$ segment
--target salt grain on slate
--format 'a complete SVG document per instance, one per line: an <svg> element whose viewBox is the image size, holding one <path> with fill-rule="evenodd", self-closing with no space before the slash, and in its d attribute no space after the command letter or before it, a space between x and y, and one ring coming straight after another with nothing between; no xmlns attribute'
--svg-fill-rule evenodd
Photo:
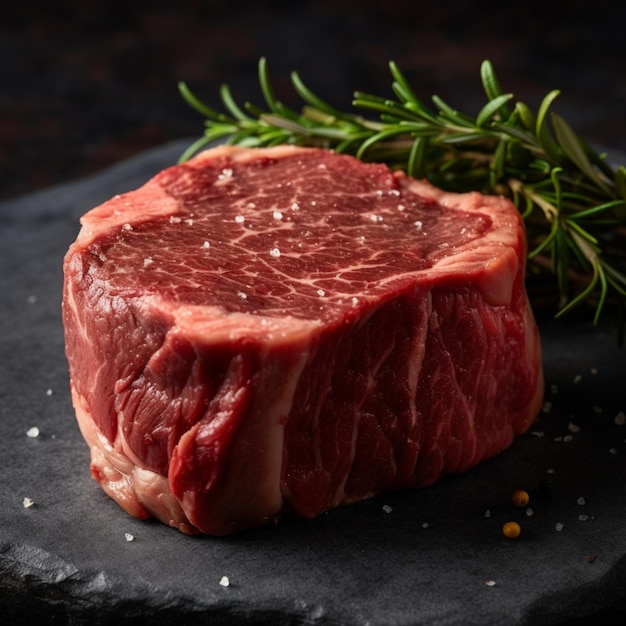
<svg viewBox="0 0 626 626"><path fill-rule="evenodd" d="M220 585L224 587L228 587L230 583L229 580L230 579L226 576L222 576L222 577L219 582L219 586Z"/></svg>
<svg viewBox="0 0 626 626"><path fill-rule="evenodd" d="M35 438L39 436L40 432L38 428L36 427L30 427L26 433L27 436L31 438Z"/></svg>
<svg viewBox="0 0 626 626"><path fill-rule="evenodd" d="M29 508L33 506L35 501L28 497L25 497L23 500L23 507L25 508Z"/></svg>

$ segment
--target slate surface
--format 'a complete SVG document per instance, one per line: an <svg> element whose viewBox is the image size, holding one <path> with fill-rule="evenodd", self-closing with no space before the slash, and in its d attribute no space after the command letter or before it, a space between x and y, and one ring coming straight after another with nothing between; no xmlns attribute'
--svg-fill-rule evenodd
<svg viewBox="0 0 626 626"><path fill-rule="evenodd" d="M76 426L70 402L60 314L63 254L78 232L78 216L113 195L136 187L163 167L174 163L188 142L175 142L87 178L0 204L0 623L107 624L203 624L427 625L550 624L608 622L626 614L626 428L618 422L626 409L626 350L617 346L615 330L571 322L566 326L542 320L548 403L537 423L506 452L471 471L418 492L391 494L328 513L313 521L288 522L225 539L185 536L158 523L132 520L100 491L88 472L88 452ZM532 512L512 506L509 496L520 486L530 492ZM509 519L521 522L522 536L513 542L501 535L501 524ZM31 427L39 428L39 437L26 436ZM219 585L221 577L228 576L230 586ZM24 497L35 503L25 508Z"/></svg>

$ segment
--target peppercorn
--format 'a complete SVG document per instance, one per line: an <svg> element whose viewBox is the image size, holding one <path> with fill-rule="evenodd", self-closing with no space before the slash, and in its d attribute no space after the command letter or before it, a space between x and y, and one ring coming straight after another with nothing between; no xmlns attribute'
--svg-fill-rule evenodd
<svg viewBox="0 0 626 626"><path fill-rule="evenodd" d="M515 506L522 507L528 505L529 501L529 494L525 490L519 489L514 492L512 496L512 500Z"/></svg>
<svg viewBox="0 0 626 626"><path fill-rule="evenodd" d="M503 525L502 530L503 534L510 539L516 539L521 534L521 529L520 525L516 522L508 522Z"/></svg>

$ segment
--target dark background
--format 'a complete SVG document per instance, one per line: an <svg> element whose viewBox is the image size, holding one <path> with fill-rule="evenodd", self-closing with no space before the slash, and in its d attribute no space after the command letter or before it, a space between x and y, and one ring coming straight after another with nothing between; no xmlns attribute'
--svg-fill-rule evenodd
<svg viewBox="0 0 626 626"><path fill-rule="evenodd" d="M66 1L9 3L0 19L0 200L82 176L173 139L198 137L202 132L202 118L179 97L177 81L185 80L204 101L217 108L219 84L228 82L237 100L262 103L257 81L257 59L266 55L278 95L288 104L300 106L289 86L289 72L296 69L310 88L335 106L348 107L354 89L391 96L388 60L396 61L424 100L435 93L467 113L476 113L483 100L478 69L483 58L493 61L503 87L534 107L551 88L562 92L554 106L586 139L608 148L626 148L626 9L624 4L570 0L561 2L509 1L499 3L459 1L346 0L243 2L181 0L177 2L141 1L88 2Z"/></svg>

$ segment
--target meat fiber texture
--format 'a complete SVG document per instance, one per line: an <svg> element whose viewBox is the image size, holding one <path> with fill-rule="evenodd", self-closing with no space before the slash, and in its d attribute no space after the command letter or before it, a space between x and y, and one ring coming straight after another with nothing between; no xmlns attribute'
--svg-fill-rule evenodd
<svg viewBox="0 0 626 626"><path fill-rule="evenodd" d="M253 148L220 146L161 172L139 189L116 197L83 215L81 231L64 258L63 316L73 402L79 427L91 451L91 474L123 509L137 518L154 517L188 534L226 535L287 517L312 518L337 506L357 502L383 492L429 487L442 476L465 471L508 447L536 418L543 394L540 340L524 287L525 235L519 213L507 199L475 193L451 194L378 164L369 164L322 149L293 147Z"/></svg>

